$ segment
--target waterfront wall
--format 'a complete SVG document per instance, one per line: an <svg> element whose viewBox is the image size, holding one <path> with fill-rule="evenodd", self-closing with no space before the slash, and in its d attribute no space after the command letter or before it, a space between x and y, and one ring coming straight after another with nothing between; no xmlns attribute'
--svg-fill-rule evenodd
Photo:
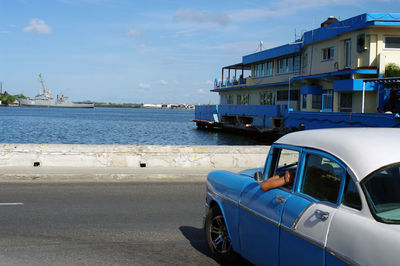
<svg viewBox="0 0 400 266"><path fill-rule="evenodd" d="M269 150L269 146L155 146L149 145L145 146L139 145L74 145L52 144L2 144L0 151L0 167L32 167L36 166L43 167L93 167L110 168L114 167L127 168L156 167L189 168L252 168L263 167Z"/></svg>

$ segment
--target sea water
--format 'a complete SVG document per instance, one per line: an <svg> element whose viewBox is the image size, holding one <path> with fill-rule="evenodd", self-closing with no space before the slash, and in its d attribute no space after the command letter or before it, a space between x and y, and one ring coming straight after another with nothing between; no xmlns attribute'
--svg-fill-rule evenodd
<svg viewBox="0 0 400 266"><path fill-rule="evenodd" d="M144 145L248 145L261 144L259 140L237 135L212 131L197 130L195 123L190 121L194 116L194 110L156 109L130 108L105 108L83 109L55 108L15 107L0 107L0 143L37 143L60 144L118 144L127 145L131 144Z"/></svg>

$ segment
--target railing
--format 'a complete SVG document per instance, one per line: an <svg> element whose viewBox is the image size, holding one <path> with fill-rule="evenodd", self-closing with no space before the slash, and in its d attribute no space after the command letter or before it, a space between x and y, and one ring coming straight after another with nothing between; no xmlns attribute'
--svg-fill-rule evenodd
<svg viewBox="0 0 400 266"><path fill-rule="evenodd" d="M216 89L221 88L234 86L246 84L246 78L240 78L238 79L233 79L224 81L220 81L217 79L215 79L214 84L214 88Z"/></svg>

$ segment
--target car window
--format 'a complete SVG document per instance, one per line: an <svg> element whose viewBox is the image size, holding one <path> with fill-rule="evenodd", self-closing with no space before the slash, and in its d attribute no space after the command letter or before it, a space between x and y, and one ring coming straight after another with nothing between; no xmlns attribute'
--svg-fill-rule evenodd
<svg viewBox="0 0 400 266"><path fill-rule="evenodd" d="M384 168L372 174L363 181L362 185L366 194L367 198L369 202L372 207L372 210L375 214L380 220L385 222L400 223L400 164L396 164Z"/></svg>
<svg viewBox="0 0 400 266"><path fill-rule="evenodd" d="M283 174L286 170L291 169L296 169L299 158L299 152L297 151L292 150L288 149L279 149L279 154L277 158L276 159L277 161L275 170L272 176L275 175Z"/></svg>
<svg viewBox="0 0 400 266"><path fill-rule="evenodd" d="M342 203L347 206L350 207L360 210L362 208L360 196L357 188L355 183L352 179L348 173L346 176L346 181L343 198Z"/></svg>
<svg viewBox="0 0 400 266"><path fill-rule="evenodd" d="M328 158L319 155L311 154L307 154L306 159L304 173L301 184L300 189L301 192L321 201L325 201L333 203L337 203L338 198L340 189L341 180L344 175L344 169L337 163Z"/></svg>

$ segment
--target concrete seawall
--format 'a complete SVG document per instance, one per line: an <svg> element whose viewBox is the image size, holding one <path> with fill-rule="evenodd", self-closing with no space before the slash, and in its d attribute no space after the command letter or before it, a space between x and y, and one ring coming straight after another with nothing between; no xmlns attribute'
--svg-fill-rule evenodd
<svg viewBox="0 0 400 266"><path fill-rule="evenodd" d="M2 144L0 151L0 167L30 167L39 166L42 168L50 167L52 168L56 167L99 168L190 168L217 169L248 168L263 167L270 147L268 146L186 146L118 145L74 145L52 144Z"/></svg>

